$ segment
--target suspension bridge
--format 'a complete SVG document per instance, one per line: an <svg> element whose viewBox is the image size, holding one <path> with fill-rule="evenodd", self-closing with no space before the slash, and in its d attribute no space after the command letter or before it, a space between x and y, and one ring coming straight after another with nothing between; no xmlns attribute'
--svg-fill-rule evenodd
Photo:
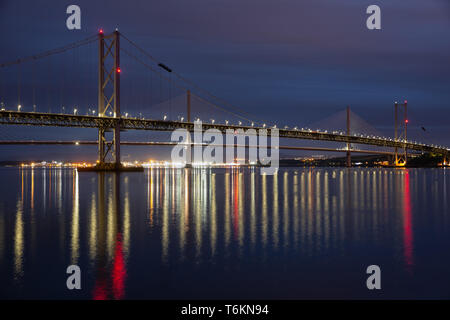
<svg viewBox="0 0 450 320"><path fill-rule="evenodd" d="M111 163L113 168L121 168L120 145L174 146L175 142L157 141L122 141L121 132L135 130L167 132L182 128L192 132L196 123L202 121L202 130L216 129L223 133L229 130L267 130L269 137L276 128L280 138L334 142L345 146L340 148L305 146L279 146L279 149L342 152L347 154L347 165L351 167L351 153L382 154L392 156L393 165L402 166L407 163L408 152L442 154L446 166L450 148L408 140L407 133L408 124L407 102L394 104L395 130L393 137L362 133L353 122L359 119L347 108L345 114L346 130L314 129L295 127L282 127L253 117L243 110L234 106L203 89L174 71L117 30L109 35L100 30L98 34L74 43L35 55L0 64L0 124L18 126L92 128L98 131L97 140L75 141L23 139L0 139L1 145L97 145L99 167ZM355 148L355 144L378 148L376 150ZM135 78L130 77L132 68L137 71ZM120 83L126 69L126 83ZM11 84L11 79L16 79L17 87ZM108 132L112 132L112 138L107 140ZM70 71L70 67L76 68L77 72ZM122 41L126 43L127 47L121 46Z"/></svg>

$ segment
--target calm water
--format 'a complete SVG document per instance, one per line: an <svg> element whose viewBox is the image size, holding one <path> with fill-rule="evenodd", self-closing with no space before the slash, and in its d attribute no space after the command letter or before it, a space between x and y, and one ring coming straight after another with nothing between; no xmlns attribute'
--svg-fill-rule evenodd
<svg viewBox="0 0 450 320"><path fill-rule="evenodd" d="M442 169L383 169L308 168L280 169L276 176L261 176L258 169L154 169L139 173L78 173L71 169L34 169L0 168L0 298L79 298L90 299L163 298L383 298L450 298L450 171ZM66 287L66 267L72 264L80 265L82 273L82 290L69 291ZM366 289L366 267L372 264L380 265L382 289L376 292Z"/></svg>

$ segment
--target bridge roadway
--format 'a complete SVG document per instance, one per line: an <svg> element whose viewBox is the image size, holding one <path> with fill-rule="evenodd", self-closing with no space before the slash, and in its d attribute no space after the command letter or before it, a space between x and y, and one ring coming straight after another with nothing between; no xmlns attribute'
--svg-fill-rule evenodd
<svg viewBox="0 0 450 320"><path fill-rule="evenodd" d="M25 112L2 110L0 112L0 124L11 125L46 126L59 127L102 128L114 128L118 121L122 129L133 130L170 131L181 128L193 131L195 123L189 122L172 121L121 117L122 118L108 117L49 113ZM287 129L279 129L279 138L288 138L338 142L371 145L382 147L401 148L423 152L430 152L440 154L446 156L450 154L450 149L442 147L410 142L397 141L387 138L376 138L353 135L338 134L319 131ZM227 129L231 129L235 130L240 129L246 130L250 129L271 129L269 128L220 124L202 123L202 130L204 131L212 128L217 129L224 133Z"/></svg>

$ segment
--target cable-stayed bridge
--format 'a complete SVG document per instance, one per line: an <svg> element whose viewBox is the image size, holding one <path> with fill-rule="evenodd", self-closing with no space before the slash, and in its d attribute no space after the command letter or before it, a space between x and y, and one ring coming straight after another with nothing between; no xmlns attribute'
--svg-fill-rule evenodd
<svg viewBox="0 0 450 320"><path fill-rule="evenodd" d="M370 126L361 118L347 110L327 119L321 128L279 127L272 122L261 120L215 96L183 77L148 53L133 41L117 31L107 35L100 30L99 34L68 45L38 54L0 64L0 124L18 126L93 128L98 129L98 136L96 140L83 141L37 140L24 140L0 139L0 144L32 144L39 145L48 144L63 145L67 144L98 145L98 161L105 164L111 155L115 165L120 165L120 145L175 145L171 142L143 141L122 141L121 132L129 130L170 131L182 128L193 132L196 122L202 122L201 130L216 129L223 133L229 130L267 130L269 136L276 127L280 138L334 142L339 144L336 148L320 147L279 146L282 150L306 150L346 152L349 166L350 153L370 153L393 155L395 165L406 165L408 151L437 153L447 158L450 148L407 140L407 102L400 104L395 103L395 132L393 137L385 137L373 130L366 131ZM339 130L333 120L341 123L345 117L346 129ZM363 150L355 145L364 145L368 147ZM108 132L112 132L112 139L107 139ZM17 80L17 85L10 80Z"/></svg>

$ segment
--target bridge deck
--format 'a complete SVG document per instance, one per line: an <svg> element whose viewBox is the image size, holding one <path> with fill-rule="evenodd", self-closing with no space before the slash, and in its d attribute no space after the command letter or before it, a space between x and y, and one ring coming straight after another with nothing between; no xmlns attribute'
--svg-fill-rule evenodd
<svg viewBox="0 0 450 320"><path fill-rule="evenodd" d="M121 128L131 130L172 131L179 128L183 128L193 132L195 123L189 122L169 121L148 119L104 117L49 113L25 112L2 110L0 113L0 124L13 125L50 126L56 127L105 128L113 128L119 123ZM385 138L376 138L352 135L337 134L325 132L305 130L297 130L279 129L279 138L286 138L329 141L370 145L395 148L405 148L422 152L430 152L445 155L450 154L450 149L446 148L411 142L406 142ZM216 129L223 133L228 129L235 130L241 129L246 130L252 129L259 130L263 130L267 128L218 124L202 123L202 130ZM271 129L267 127L269 137L271 133Z"/></svg>

